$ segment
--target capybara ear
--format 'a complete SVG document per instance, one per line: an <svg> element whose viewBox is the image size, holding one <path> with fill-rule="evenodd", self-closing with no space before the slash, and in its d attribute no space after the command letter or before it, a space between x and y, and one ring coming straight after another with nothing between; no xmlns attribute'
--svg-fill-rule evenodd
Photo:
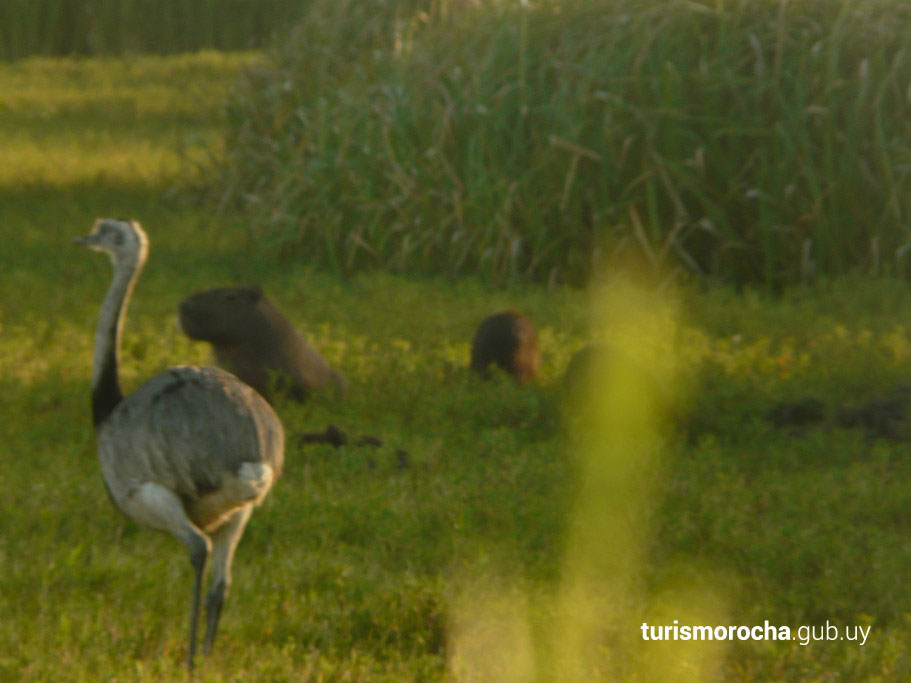
<svg viewBox="0 0 911 683"><path fill-rule="evenodd" d="M255 303L259 301L263 295L263 291L261 286L257 284L258 285L253 285L247 289L251 302Z"/></svg>

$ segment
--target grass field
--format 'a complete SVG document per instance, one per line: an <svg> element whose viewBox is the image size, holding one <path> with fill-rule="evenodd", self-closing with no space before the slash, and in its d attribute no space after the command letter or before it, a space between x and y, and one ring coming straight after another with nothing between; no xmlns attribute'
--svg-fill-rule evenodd
<svg viewBox="0 0 911 683"><path fill-rule="evenodd" d="M351 382L349 397L279 407L288 435L321 429L330 421L355 434L380 434L388 444L379 450L289 446L285 475L251 521L235 561L234 581L214 654L200 665L199 681L302 680L903 680L911 674L911 589L904 576L911 561L911 454L908 444L866 439L862 432L831 427L776 431L763 416L777 401L819 395L831 405L854 404L911 378L910 294L904 281L844 279L770 299L750 292L684 287L660 301L612 282L605 289L489 288L471 279L409 278L366 272L345 278L312 268L305 257L275 265L257 249L239 217L191 202L177 189L219 134L222 101L236 74L256 56L207 53L192 56L73 61L28 60L0 67L0 450L0 677L4 680L182 680L191 573L184 549L173 539L127 522L108 504L96 459L88 412L92 329L110 274L106 260L69 244L100 216L128 215L141 220L151 239L151 256L128 315L123 358L125 390L171 364L206 361L207 350L184 339L175 326L175 305L186 293L216 284L258 282ZM557 384L571 353L594 337L614 341L650 365L660 391L621 369L604 396L607 421L589 431L561 428ZM506 305L526 311L539 327L543 362L540 384L523 389L503 380L482 385L465 375L469 341L479 318ZM639 624L672 624L773 625L871 627L867 642L643 643ZM668 401L679 428L661 431L656 394ZM403 467L395 450L410 454Z"/></svg>

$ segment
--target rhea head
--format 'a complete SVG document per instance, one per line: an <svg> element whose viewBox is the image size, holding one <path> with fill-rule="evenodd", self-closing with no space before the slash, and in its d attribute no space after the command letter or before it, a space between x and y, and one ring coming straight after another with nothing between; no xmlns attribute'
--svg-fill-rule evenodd
<svg viewBox="0 0 911 683"><path fill-rule="evenodd" d="M136 220L119 219L97 219L89 236L76 239L76 243L85 245L94 250L107 253L114 264L134 262L139 263L144 262L148 251L148 240L145 233Z"/></svg>

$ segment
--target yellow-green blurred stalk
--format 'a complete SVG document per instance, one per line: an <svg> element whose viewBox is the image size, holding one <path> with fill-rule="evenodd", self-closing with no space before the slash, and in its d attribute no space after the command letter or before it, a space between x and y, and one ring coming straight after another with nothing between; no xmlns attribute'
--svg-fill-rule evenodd
<svg viewBox="0 0 911 683"><path fill-rule="evenodd" d="M625 282L614 283L595 295L593 304L594 336L605 341L588 367L586 376L565 399L567 429L566 454L571 461L575 476L574 496L566 526L565 561L557 589L543 600L512 585L475 584L463 592L453 611L450 645L450 669L457 680L479 681L710 680L720 654L715 643L643 641L640 625L647 621L652 625L722 623L717 597L681 583L652 590L646 580L651 570L649 552L653 517L661 505L659 484L665 468L666 414L675 394L675 357L676 317L672 305L660 296Z"/></svg>

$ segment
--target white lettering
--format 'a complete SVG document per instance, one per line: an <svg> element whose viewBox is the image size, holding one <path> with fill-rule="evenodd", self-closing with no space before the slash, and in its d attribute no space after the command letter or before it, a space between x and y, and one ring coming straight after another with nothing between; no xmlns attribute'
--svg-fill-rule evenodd
<svg viewBox="0 0 911 683"><path fill-rule="evenodd" d="M792 631L790 626L774 626L766 620L763 625L715 625L682 625L675 619L672 624L652 625L644 621L639 626L642 639L647 641L694 640L700 641L713 640L775 640L788 641L792 640ZM865 645L873 626L845 626L844 635L838 626L827 621L822 625L802 625L796 628L796 638L803 647L814 641L850 640Z"/></svg>

